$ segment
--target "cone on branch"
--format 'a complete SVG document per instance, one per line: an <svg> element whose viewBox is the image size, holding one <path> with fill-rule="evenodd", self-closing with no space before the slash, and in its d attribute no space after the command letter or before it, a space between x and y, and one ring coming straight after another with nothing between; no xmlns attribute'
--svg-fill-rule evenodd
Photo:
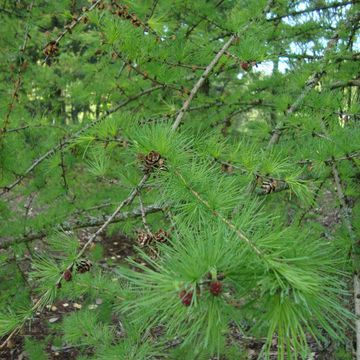
<svg viewBox="0 0 360 360"><path fill-rule="evenodd" d="M278 181L274 179L271 178L267 180L264 180L261 186L261 187L264 191L264 192L268 194L272 192L276 191L278 185Z"/></svg>
<svg viewBox="0 0 360 360"><path fill-rule="evenodd" d="M140 247L144 247L148 245L152 242L153 238L153 235L146 231L140 231L137 237L136 241L139 245Z"/></svg>
<svg viewBox="0 0 360 360"><path fill-rule="evenodd" d="M144 158L143 163L143 168L145 173L149 173L155 170L156 169L164 169L164 160L159 153L153 150L148 153Z"/></svg>
<svg viewBox="0 0 360 360"><path fill-rule="evenodd" d="M71 269L66 269L63 274L63 278L66 282L67 280L67 282L72 280L72 273Z"/></svg>
<svg viewBox="0 0 360 360"><path fill-rule="evenodd" d="M165 230L161 229L159 229L154 235L154 240L158 242L163 243L167 241L170 237L170 236Z"/></svg>
<svg viewBox="0 0 360 360"><path fill-rule="evenodd" d="M211 281L209 285L209 289L210 293L214 296L219 296L221 294L222 290L222 282L218 280L214 281Z"/></svg>
<svg viewBox="0 0 360 360"><path fill-rule="evenodd" d="M92 264L90 260L86 259L81 259L80 261L76 263L76 271L79 273L83 273L87 272L91 270Z"/></svg>
<svg viewBox="0 0 360 360"><path fill-rule="evenodd" d="M187 307L191 305L192 300L193 296L193 292L191 291L182 290L179 294L179 296L183 305Z"/></svg>
<svg viewBox="0 0 360 360"><path fill-rule="evenodd" d="M46 46L44 50L44 55L50 57L56 55L56 54L59 50L57 42L53 40L54 41L50 41Z"/></svg>

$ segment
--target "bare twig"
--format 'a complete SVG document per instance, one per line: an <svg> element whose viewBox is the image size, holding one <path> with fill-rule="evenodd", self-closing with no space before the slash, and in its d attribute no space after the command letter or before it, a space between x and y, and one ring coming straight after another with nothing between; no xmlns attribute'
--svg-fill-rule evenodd
<svg viewBox="0 0 360 360"><path fill-rule="evenodd" d="M135 197L148 179L150 175L149 174L145 174L140 181L136 187L134 188L126 199L122 201L112 214L104 223L89 239L82 248L77 255L77 259L81 257L84 253L86 250L96 238L99 234L101 234L114 219L119 212L120 212L123 207L131 204Z"/></svg>
<svg viewBox="0 0 360 360"><path fill-rule="evenodd" d="M152 233L146 219L146 214L145 210L141 197L140 192L138 195L140 206L142 222L144 227L146 231L149 235L152 235Z"/></svg>
<svg viewBox="0 0 360 360"><path fill-rule="evenodd" d="M151 9L148 15L146 16L145 21L148 22L146 21L152 17L159 2L159 0L153 0L153 5L152 3Z"/></svg>
<svg viewBox="0 0 360 360"><path fill-rule="evenodd" d="M311 7L301 10L295 11L291 11L285 14L270 18L268 21L278 21L286 17L304 15L302 14L314 12L316 11L323 10L345 6L355 3L355 1L344 1L342 2L337 2L329 4L324 3L324 4L317 6Z"/></svg>
<svg viewBox="0 0 360 360"><path fill-rule="evenodd" d="M98 227L107 222L110 216L88 216L81 220L67 221L55 226L55 228L62 231L73 231L77 229L85 228ZM48 235L46 231L39 231L41 232L29 233L23 237L15 238L5 238L5 237L0 240L0 249L5 249L12 245L22 243L28 243L35 240L44 238ZM111 224L121 222L126 220L130 218L134 218L142 216L140 208L134 208L133 210L126 212L122 212L118 214L113 218L110 221ZM164 205L153 204L153 205L144 206L144 213L149 214L165 210L164 209Z"/></svg>
<svg viewBox="0 0 360 360"><path fill-rule="evenodd" d="M59 164L61 168L61 174L63 181L64 188L67 195L69 189L66 176L66 167L64 161L64 154L62 150L60 150L60 164ZM60 146L62 147L61 140L60 142Z"/></svg>
<svg viewBox="0 0 360 360"><path fill-rule="evenodd" d="M217 54L211 62L206 68L204 72L191 91L189 97L184 103L177 116L172 126L172 130L175 131L178 127L188 108L192 100L196 94L203 84L205 80L209 75L212 70L224 53L231 45L236 38L236 36L232 35L222 48Z"/></svg>
<svg viewBox="0 0 360 360"><path fill-rule="evenodd" d="M349 87L353 86L356 87L360 87L360 79L350 79L352 80L342 81L338 81L333 83L329 85L329 87L331 90L339 88Z"/></svg>
<svg viewBox="0 0 360 360"><path fill-rule="evenodd" d="M180 124L185 114L188 109L191 102L215 66L227 50L238 37L234 33L215 56L214 58L206 68L202 75L192 89L187 100L183 104L172 126L172 130L175 131ZM269 0L265 8L262 13L263 15L267 13L272 5L273 0ZM241 31L244 32L247 30L256 18L254 18L249 21L249 23L242 28Z"/></svg>

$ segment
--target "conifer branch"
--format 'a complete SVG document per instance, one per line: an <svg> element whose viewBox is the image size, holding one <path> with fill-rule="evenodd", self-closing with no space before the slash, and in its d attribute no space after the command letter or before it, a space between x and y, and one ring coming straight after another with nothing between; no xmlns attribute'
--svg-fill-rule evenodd
<svg viewBox="0 0 360 360"><path fill-rule="evenodd" d="M301 54L290 54L282 52L278 54L274 54L270 55L270 59L273 56L277 58L281 58L282 57L292 59L302 59L317 60L321 60L323 56L319 55ZM347 54L340 54L333 57L334 61L339 61L339 62L344 60L355 61L359 61L360 59L360 54L358 53L353 53L355 54L351 54L345 55Z"/></svg>
<svg viewBox="0 0 360 360"><path fill-rule="evenodd" d="M359 99L358 80L354 61L359 57L353 47L360 17L355 0L309 1L302 7L290 0L253 2L242 7L236 2L206 1L194 9L180 1L173 6L157 0L135 1L128 5L112 0L90 0L86 10L75 0L45 7L45 12L31 11L30 29L40 28L40 32L32 38L23 60L16 45L23 34L28 16L29 4L7 2L0 11L6 36L2 41L6 62L1 66L4 92L17 79L12 63L31 62L32 77L26 70L6 131L0 134L1 189L0 214L5 235L0 237L0 262L6 263L2 273L14 280L5 293L12 308L0 310L0 344L3 348L28 322L35 312L41 312L61 295L86 296L103 292L105 305L113 303L133 323L141 323L134 346L130 327L125 323L126 338L120 339L109 323L87 315L85 307L64 321L64 337L93 348L93 357L127 358L129 341L133 357L154 357L153 344L162 352L160 356L189 357L194 344L196 358L228 356L227 328L233 334L233 318L251 320L262 340L255 355L283 359L309 353L309 336L316 338L326 332L331 338L347 340L345 332L353 319L346 303L342 267L344 253L353 259L355 312L360 314L360 289L355 238L351 251L346 241L338 254L322 240L333 237L307 219L316 208L331 211L328 206L322 207L322 194L330 175L335 184L324 195L337 190L340 215L346 232L349 227L356 236L351 203L345 197L345 184L352 195L358 179L360 153L348 136L358 137L356 105ZM149 248L117 272L107 265L98 264L109 276L103 277L90 270L89 251L98 238L104 243L109 226L123 221L135 234L140 223L139 245L148 244ZM17 271L9 275L12 245L21 243L29 248L39 244L42 252L30 258L32 286L37 288L37 297L30 292L31 305L25 311L11 297L19 288ZM146 341L154 326L160 325L167 338L177 337L171 346L185 345L183 349L170 349L162 340ZM265 152L260 146L276 132L289 135L281 148ZM114 182L125 193L117 200L105 188ZM158 219L169 222L172 240L166 245L167 232L159 227ZM286 201L292 192L298 200L287 217L282 215L289 209ZM41 62L54 63L63 45L60 58L63 67L43 67ZM337 33L340 43L329 54L326 47ZM114 179L115 174L128 179L139 174L131 186ZM45 48L43 58L37 61L43 38L51 40ZM77 229L90 228L86 239L77 239ZM273 71L254 65L274 61ZM160 241L152 247L147 233L157 228L153 241ZM100 284L120 275L122 281L104 286ZM287 191L261 201L260 196L283 190ZM62 184L70 192L76 188L76 199L65 195ZM318 130L318 122L322 115L328 123ZM289 65L289 73L278 66L282 60ZM159 190L145 195L145 187ZM85 335L81 325L93 327ZM186 120L186 131L176 134ZM78 150L86 147L81 162ZM110 114L124 109L125 113L120 116ZM87 194L88 187L100 190ZM320 217L313 220L329 225ZM61 42L71 37L67 47ZM3 120L7 110L4 102ZM35 193L35 205L30 205Z"/></svg>
<svg viewBox="0 0 360 360"><path fill-rule="evenodd" d="M141 197L140 192L138 195L140 207L141 217L143 225L146 231L149 235L152 235L152 233L146 219L146 213Z"/></svg>
<svg viewBox="0 0 360 360"><path fill-rule="evenodd" d="M64 132L64 133L68 133L68 131L64 128L60 126L49 124L39 124L35 125L26 125L15 128L13 128L7 129L6 134L11 133L16 133L27 129L38 128L43 128L41 127L48 128L53 128L58 129Z"/></svg>
<svg viewBox="0 0 360 360"><path fill-rule="evenodd" d="M153 0L153 5L152 3L151 9L148 15L147 14L145 21L146 19L146 23L148 19L151 19L154 13L159 2L159 0Z"/></svg>
<svg viewBox="0 0 360 360"><path fill-rule="evenodd" d="M351 160L360 157L360 152L352 152L354 153L346 154L337 158L328 159L324 160L324 163L328 165L329 164L330 164L334 161L336 162L346 160ZM302 165L307 164L311 164L315 162L314 160L308 159L304 159L306 160L301 160L297 162L298 164Z"/></svg>
<svg viewBox="0 0 360 360"><path fill-rule="evenodd" d="M359 275L360 274L356 273L353 278L354 295L355 309L355 314L357 318L355 321L356 323L356 347L357 345L356 354L356 360L360 360L360 282Z"/></svg>
<svg viewBox="0 0 360 360"><path fill-rule="evenodd" d="M191 91L189 96L187 100L183 104L182 108L180 109L175 121L172 126L172 130L175 131L181 123L182 119L187 111L192 100L205 81L208 77L212 70L227 50L238 37L239 36L233 34L216 55L209 65L206 68L204 72ZM267 13L272 5L274 0L269 0L265 8L262 13L263 15ZM249 23L242 29L242 32L245 32L254 20L255 19L251 19Z"/></svg>
<svg viewBox="0 0 360 360"><path fill-rule="evenodd" d="M205 70L206 68L205 66L197 65L186 64L179 62L175 63L167 60L166 59L162 61L167 65L174 67L181 67L185 68L190 69L193 71L200 70Z"/></svg>
<svg viewBox="0 0 360 360"><path fill-rule="evenodd" d="M202 18L188 29L185 35L185 38L188 38L190 35L203 20L209 20L205 17L200 17ZM215 6L215 8L218 8L224 1L225 0L220 0Z"/></svg>
<svg viewBox="0 0 360 360"><path fill-rule="evenodd" d="M66 167L64 161L64 154L62 150L60 150L60 162L59 166L61 167L61 176L63 180L63 185L66 193L68 193L69 188L66 176ZM60 146L62 146L61 142L60 141Z"/></svg>
<svg viewBox="0 0 360 360"><path fill-rule="evenodd" d="M299 109L303 101L306 96L318 83L322 77L325 73L322 66L321 70L314 73L313 74L306 83L304 88L300 94L293 103L286 111L284 120L279 121L272 133L272 135L269 141L268 146L269 147L275 144L279 141L282 131L281 129L288 118ZM339 38L337 32L331 39L328 43L327 48L325 52L326 53L335 46Z"/></svg>
<svg viewBox="0 0 360 360"><path fill-rule="evenodd" d="M227 226L243 241L256 253L259 257L264 258L265 254L250 240L247 236L232 223L216 210L212 208L208 201L202 198L200 194L191 187L183 176L178 170L174 170L175 174L179 177L186 187L198 201L206 207L214 216L218 218Z"/></svg>
<svg viewBox="0 0 360 360"><path fill-rule="evenodd" d="M326 178L322 180L318 187L316 189L314 193L312 204L303 212L298 221L298 225L300 226L302 222L305 217L310 211L314 206L315 203L316 205L316 201L319 195L321 190L328 178L326 176Z"/></svg>
<svg viewBox="0 0 360 360"><path fill-rule="evenodd" d="M328 42L323 56L324 60L319 71L314 72L306 83L304 88L300 94L293 103L286 111L284 120L279 121L272 133L272 135L268 143L268 147L270 147L278 142L282 133L281 129L288 118L299 109L303 101L306 96L319 82L325 73L325 67L328 53L335 47L339 39L342 26L339 26L338 30ZM360 17L359 13L351 17L344 25L346 27L358 21Z"/></svg>
<svg viewBox="0 0 360 360"><path fill-rule="evenodd" d="M121 58L124 62L127 65L145 80L148 80L152 82L152 83L165 88L169 88L180 91L184 90L180 87L176 85L164 83L158 80L154 77L147 73L147 72L140 69L139 65L134 65L131 60L128 60L124 58L121 54L115 51L114 52L117 57Z"/></svg>
<svg viewBox="0 0 360 360"><path fill-rule="evenodd" d="M0 344L0 350L4 349L7 345L10 340L19 332L21 328L18 327L14 329L3 342L4 343Z"/></svg>
<svg viewBox="0 0 360 360"><path fill-rule="evenodd" d="M184 103L177 116L172 126L172 130L175 131L178 127L190 105L191 102L194 97L203 84L206 78L207 78L214 67L225 52L231 45L236 38L233 34L228 41L224 45L211 62L206 68L204 72L191 91L189 97Z"/></svg>
<svg viewBox="0 0 360 360"><path fill-rule="evenodd" d="M73 140L77 138L85 132L91 128L95 126L104 120L110 115L116 112L121 108L143 96L164 87L161 85L157 85L142 91L136 95L130 96L124 101L120 103L112 109L108 110L101 116L97 119L91 122L78 131L73 135L69 137L48 151L38 158L33 161L32 165L28 168L12 183L8 185L3 187L3 189L0 193L0 197L1 196L5 195L19 184L39 165L44 161L55 155L57 151L61 150L70 145Z"/></svg>
<svg viewBox="0 0 360 360"><path fill-rule="evenodd" d="M329 85L329 88L332 90L340 88L349 87L349 86L360 87L360 78L358 79L353 79L345 81L338 81L333 83Z"/></svg>
<svg viewBox="0 0 360 360"><path fill-rule="evenodd" d="M84 254L87 249L102 232L107 228L124 206L130 205L145 183L148 179L150 175L148 172L142 178L136 187L131 191L129 195L126 199L122 201L112 214L102 225L88 240L82 247L76 256L75 260L70 264L68 266L65 271L71 271L76 261ZM0 347L0 349L4 347L11 338L22 328L24 323L27 319L24 319L24 322L19 326L15 328L5 341ZM37 302L33 306L31 310L33 312L39 310L43 305L46 294L43 294ZM57 288L61 282L63 278L63 274L62 273L55 285Z"/></svg>
<svg viewBox="0 0 360 360"><path fill-rule="evenodd" d="M8 129L6 132L8 133L13 132L17 132L28 129L29 127L30 129L30 125L24 125L26 126L22 126L17 128Z"/></svg>
<svg viewBox="0 0 360 360"><path fill-rule="evenodd" d="M127 206L131 204L135 197L148 179L150 175L150 174L146 173L142 178L136 187L134 188L126 199L122 201L112 214L102 225L89 239L78 253L76 259L80 258L97 237L97 236L103 232L114 219L124 206Z"/></svg>
<svg viewBox="0 0 360 360"><path fill-rule="evenodd" d="M26 69L27 63L24 59L24 53L27 46L28 41L30 37L29 33L30 29L30 21L32 9L34 5L34 1L32 1L28 8L28 21L26 25L25 33L23 43L21 47L19 52L20 56L20 63L17 71L17 75L14 83L14 87L11 95L11 99L6 113L2 128L0 130L0 145L7 130L9 123L11 114L15 106L15 102L18 101L19 93L20 89L22 85L22 79L23 73Z"/></svg>
<svg viewBox="0 0 360 360"><path fill-rule="evenodd" d="M291 11L285 14L276 16L275 17L271 17L268 21L275 22L287 17L303 15L303 14L324 10L335 8L335 9L339 7L350 5L355 3L355 1L353 0L352 1L334 2L335 3L326 4L326 3L316 6L307 8L303 10Z"/></svg>
<svg viewBox="0 0 360 360"><path fill-rule="evenodd" d="M83 219L74 220L66 221L54 227L57 229L60 231L72 231L83 228L87 228L96 227L100 226L109 220L110 216L103 215L101 216L87 216ZM16 238L9 238L3 237L0 241L0 249L5 249L13 245L23 243L28 243L36 240L45 238L48 235L46 231L41 231L39 232L31 232L27 234L22 237ZM142 212L140 208L135 208L130 211L118 213L114 218L110 220L110 224L117 223L128 220L127 219L140 217L142 216ZM169 204L162 205L156 204L144 206L143 210L145 215L163 211Z"/></svg>
<svg viewBox="0 0 360 360"><path fill-rule="evenodd" d="M59 43L66 34L69 33L71 34L72 30L77 26L86 15L85 16L86 13L91 11L97 7L101 2L103 0L95 0L92 5L85 9L80 16L75 19L73 19L71 23L65 26L65 28L56 39L49 42L44 49L44 53L46 56L43 62L44 63L48 63L49 58L55 54L58 50Z"/></svg>

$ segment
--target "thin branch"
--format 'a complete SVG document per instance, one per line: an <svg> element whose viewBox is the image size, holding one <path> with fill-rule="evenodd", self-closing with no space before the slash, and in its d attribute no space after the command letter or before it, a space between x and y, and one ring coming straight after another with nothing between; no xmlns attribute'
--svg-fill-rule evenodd
<svg viewBox="0 0 360 360"><path fill-rule="evenodd" d="M142 178L136 187L134 188L126 199L122 201L112 214L92 236L88 240L77 254L75 259L68 266L65 271L71 271L76 261L84 254L87 249L94 241L111 223L124 206L130 205L142 187L148 179L151 174L147 173ZM25 318L23 323L14 329L11 333L6 339L0 347L0 349L4 347L7 343L23 326L26 320ZM40 297L38 301L34 304L31 310L34 312L39 310L42 306L44 302L44 299L47 293ZM61 282L63 278L63 273L54 285L57 287Z"/></svg>
<svg viewBox="0 0 360 360"><path fill-rule="evenodd" d="M343 216L343 220L349 234L350 238L354 241L356 240L356 236L353 229L351 224L350 217L351 212L346 203L346 198L343 191L339 174L336 167L335 162L332 162L332 167L331 165L333 175L335 182L337 193L337 194L340 204Z"/></svg>
<svg viewBox="0 0 360 360"><path fill-rule="evenodd" d="M355 309L355 313L357 318L356 323L356 342L357 346L356 353L356 360L360 360L360 283L359 274L354 274L353 281L354 293Z"/></svg>
<svg viewBox="0 0 360 360"><path fill-rule="evenodd" d="M103 0L97 0L88 8L77 18L70 23L72 24L67 25L65 28L56 39L50 42L47 46L47 48L50 44L55 48L57 48L61 40L67 33L71 33L71 32L75 26L77 26L86 15L86 13L91 11L98 6L98 4ZM51 54L47 54L45 58L43 62L43 63L47 63L47 62L51 56Z"/></svg>
<svg viewBox="0 0 360 360"><path fill-rule="evenodd" d="M57 145L38 158L34 160L31 166L25 170L23 174L19 176L14 182L8 185L3 187L3 189L0 193L0 196L2 196L10 191L19 184L39 165L45 160L53 156L56 152L65 148L75 139L91 128L100 123L110 115L114 113L131 102L136 100L140 97L162 88L164 87L162 85L158 85L142 91L139 93L130 97L113 108L105 112L102 116L95 120L91 122L78 131L73 135L64 140L62 143Z"/></svg>
<svg viewBox="0 0 360 360"><path fill-rule="evenodd" d="M185 68L190 69L193 71L200 70L204 70L207 68L204 66L198 65L184 64L180 62L178 62L174 63L165 59L164 61L163 59L163 63L170 66L175 67L181 67Z"/></svg>
<svg viewBox="0 0 360 360"><path fill-rule="evenodd" d="M81 220L70 221L66 221L54 227L57 229L60 231L72 231L83 228L87 228L96 227L100 226L109 220L110 216L103 215L98 217L94 216L88 216ZM15 238L2 238L0 242L0 249L5 249L13 245L21 243L28 243L32 241L44 238L48 235L46 231L39 231L41 232L29 233L23 237ZM127 220L127 219L141 217L142 215L140 208L136 208L132 210L127 212L122 212L118 214L113 218L110 221L111 224L118 223ZM152 204L154 205L144 206L144 214L149 214L161 211L168 205L164 205ZM108 206L108 203L101 206Z"/></svg>
<svg viewBox="0 0 360 360"><path fill-rule="evenodd" d="M172 130L175 131L180 124L185 114L188 109L191 102L200 88L208 77L211 72L220 59L236 39L238 39L238 36L233 34L216 55L209 65L208 65L200 78L192 89L187 100L183 104L182 108L179 111L175 121L172 126ZM267 13L273 4L273 0L269 0L265 8L262 12L263 15ZM257 18L254 18L249 21L250 22L241 29L243 34Z"/></svg>
<svg viewBox="0 0 360 360"><path fill-rule="evenodd" d="M325 73L325 66L327 62L324 62L320 68L320 70L312 74L312 75L306 83L304 89L296 99L292 105L286 110L285 117L282 121L279 121L272 133L272 135L268 143L268 147L270 147L278 142L282 133L281 129L283 126L285 121L295 112L299 109L303 101L306 96L319 82ZM327 60L327 56L330 51L335 47L339 39L339 35L342 30L342 26L339 26L336 32L333 36L328 42L323 56L324 60ZM346 27L358 21L360 17L360 13L357 13L348 20L344 25Z"/></svg>
<svg viewBox="0 0 360 360"><path fill-rule="evenodd" d="M115 218L118 213L120 212L123 207L131 204L135 197L148 179L150 175L147 172L142 178L136 187L134 188L126 199L122 201L112 214L103 224L89 239L82 248L77 255L76 259L80 258L91 244L96 239L98 235L102 233Z"/></svg>
<svg viewBox="0 0 360 360"><path fill-rule="evenodd" d="M178 127L188 108L192 100L196 94L203 84L205 80L209 75L212 70L226 50L228 49L236 38L236 36L232 35L222 48L217 54L211 62L206 68L204 72L191 91L189 97L184 103L177 116L172 126L172 130L175 131Z"/></svg>
<svg viewBox="0 0 360 360"><path fill-rule="evenodd" d="M201 17L199 21L197 22L192 26L188 29L185 35L185 38L188 38L190 35L195 29L203 20L207 20L207 18ZM219 7L224 1L225 0L221 0L215 5L215 9Z"/></svg>
<svg viewBox="0 0 360 360"><path fill-rule="evenodd" d="M236 226L217 211L212 208L208 201L202 198L200 194L191 187L183 176L179 171L175 170L175 174L179 177L186 187L193 195L197 200L208 208L213 215L218 218L224 223L243 241L260 257L263 258L265 254L240 230Z"/></svg>
<svg viewBox="0 0 360 360"><path fill-rule="evenodd" d="M152 233L146 219L146 213L141 197L140 192L138 195L140 206L141 216L143 225L146 230L146 232L150 235L152 235Z"/></svg>
<svg viewBox="0 0 360 360"><path fill-rule="evenodd" d="M329 87L331 90L341 88L354 86L355 87L360 87L360 79L351 79L353 80L341 81L337 81L329 85Z"/></svg>
<svg viewBox="0 0 360 360"><path fill-rule="evenodd" d="M63 181L64 188L67 195L69 189L67 180L66 175L66 167L64 161L64 154L62 150L60 150L60 162L59 166L61 167L61 174ZM62 147L61 140L60 142L60 146Z"/></svg>
<svg viewBox="0 0 360 360"><path fill-rule="evenodd" d="M350 160L360 157L360 152L353 152L355 153L346 154L346 155L331 159L327 159L323 161L325 164L329 164L334 161ZM307 164L311 164L315 162L314 160L307 159L305 160L301 160L297 162L298 164L302 165Z"/></svg>
<svg viewBox="0 0 360 360"><path fill-rule="evenodd" d="M60 130L64 132L64 133L68 133L68 130L57 125L49 124L38 124L34 125L29 125L21 126L17 128L13 128L7 129L6 134L19 132L23 130L35 128L55 128Z"/></svg>
<svg viewBox="0 0 360 360"><path fill-rule="evenodd" d="M300 226L302 222L306 215L307 214L310 212L316 203L316 201L318 197L323 186L327 180L327 176L326 178L322 180L318 187L316 189L312 200L312 204L303 212L298 221L298 226Z"/></svg>
<svg viewBox="0 0 360 360"><path fill-rule="evenodd" d="M153 3L150 11L148 15L146 16L145 20L146 24L148 20L152 18L150 17L152 17L159 2L159 0L153 0Z"/></svg>
<svg viewBox="0 0 360 360"><path fill-rule="evenodd" d="M295 112L299 109L303 101L306 96L318 83L322 77L325 73L322 66L322 70L315 72L309 79L306 83L304 89L296 99L292 105L287 109L285 115L285 120L279 121L275 128L269 141L268 146L269 147L275 144L279 141L285 121ZM338 36L336 33L331 39L328 43L325 53L329 51L334 47L338 40Z"/></svg>
<svg viewBox="0 0 360 360"><path fill-rule="evenodd" d="M271 54L268 59L277 58L283 58L281 57L292 59L303 59L318 60L323 59L321 55L300 54L298 54L278 53L280 54ZM334 61L339 62L344 60L355 61L359 61L360 59L360 53L355 53L353 54L348 54L350 55L343 54L334 56L333 59Z"/></svg>
<svg viewBox="0 0 360 360"><path fill-rule="evenodd" d="M289 12L285 14L270 18L268 21L278 21L284 18L292 16L297 16L312 12L334 8L338 8L338 7L350 5L355 3L355 1L351 1L347 1L339 2L312 7L307 8L303 10L293 11Z"/></svg>
<svg viewBox="0 0 360 360"><path fill-rule="evenodd" d="M117 57L118 57L123 60L126 65L127 65L144 79L144 80L148 80L155 84L159 86L165 87L180 91L183 91L183 88L179 86L171 84L164 83L158 80L157 79L157 78L152 76L145 71L141 70L139 66L138 65L134 65L132 61L128 59L126 59L119 53L115 51L114 52Z"/></svg>

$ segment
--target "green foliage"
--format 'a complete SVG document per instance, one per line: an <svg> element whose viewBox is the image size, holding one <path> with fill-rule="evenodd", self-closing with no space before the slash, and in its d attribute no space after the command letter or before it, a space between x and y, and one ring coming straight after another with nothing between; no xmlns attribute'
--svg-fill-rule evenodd
<svg viewBox="0 0 360 360"><path fill-rule="evenodd" d="M110 344L112 340L113 336L113 332L111 327L105 325L98 321L97 317L95 312L85 311L81 311L68 316L63 322L64 336L64 340L70 344L80 345L81 346L85 345L90 346L101 346L104 344Z"/></svg>
<svg viewBox="0 0 360 360"><path fill-rule="evenodd" d="M83 304L52 327L57 348L72 346L80 359L208 359L213 358L240 359L249 357L247 338L260 343L257 355L267 358L275 351L279 359L307 358L310 353L309 342L326 343L330 338L340 346L334 357L347 358L342 346L352 347L347 337L353 322L349 285L350 272L359 270L359 158L360 152L358 66L359 37L355 30L359 5L327 1L188 1L72 1L3 2L0 12L2 31L0 61L0 208L0 338L19 329L47 306L59 301ZM27 337L23 348L30 359L48 358L45 341ZM223 49L233 34L233 42ZM175 130L176 118L182 120Z"/></svg>
<svg viewBox="0 0 360 360"><path fill-rule="evenodd" d="M24 348L29 359L30 360L45 360L49 358L44 350L44 344L42 344L37 341L27 338L26 337Z"/></svg>

